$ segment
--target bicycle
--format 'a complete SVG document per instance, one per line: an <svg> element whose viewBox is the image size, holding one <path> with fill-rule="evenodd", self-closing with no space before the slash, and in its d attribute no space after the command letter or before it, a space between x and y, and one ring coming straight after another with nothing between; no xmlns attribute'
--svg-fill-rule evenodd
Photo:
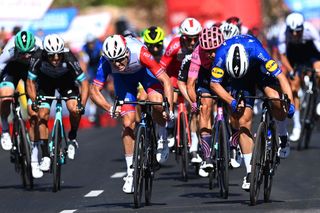
<svg viewBox="0 0 320 213"><path fill-rule="evenodd" d="M11 108L11 112L13 116L13 123L12 134L11 134L13 146L10 152L10 158L11 162L15 164L15 171L21 175L22 181L24 188L29 189L33 189L33 180L31 164L31 145L26 127L25 122L22 117L19 99L20 96L27 95L24 93L20 94L19 92L15 92L12 96L1 96L0 98L13 98L12 106Z"/></svg>
<svg viewBox="0 0 320 213"><path fill-rule="evenodd" d="M153 102L145 100L137 101L127 101L119 100L116 98L114 102L114 108L112 114L113 115L115 114L115 110L117 106L121 106L125 104L137 104L141 106L141 118L140 122L137 126L135 132L135 140L133 162L133 167L134 169L133 176L134 194L133 192L134 200L134 207L137 208L141 207L141 202L143 186L143 181L145 185L145 201L146 205L150 205L151 203L152 188L153 184L154 174L157 168L156 152L157 140L155 132L155 128L153 123L152 114L152 106L156 105L160 105L165 107L167 112L169 105L166 98L164 102Z"/></svg>
<svg viewBox="0 0 320 213"><path fill-rule="evenodd" d="M189 124L189 120L186 106L184 100L183 96L181 95L180 90L175 88L174 92L178 93L177 108L177 115L175 120L174 131L174 135L175 145L174 149L175 153L175 158L177 162L181 162L181 172L183 180L186 181L188 180L188 176L189 154L189 149L191 145L191 140Z"/></svg>
<svg viewBox="0 0 320 213"><path fill-rule="evenodd" d="M227 124L228 120L224 112L223 105L222 101L216 96L203 95L200 93L198 93L197 98L198 96L197 105L200 106L200 98L210 98L218 100L217 105L217 114L214 119L211 132L212 132L211 153L211 158L213 161L214 167L209 173L209 189L213 189L213 180L216 179L220 190L220 196L225 199L229 198L228 197L229 191L229 170L230 152L230 148L229 141L230 131Z"/></svg>
<svg viewBox="0 0 320 213"><path fill-rule="evenodd" d="M39 96L37 97L39 104L43 101L50 100L56 100L55 112L55 116L53 128L51 134L51 139L49 143L49 150L51 161L51 165L50 172L53 173L53 192L57 192L57 191L61 190L61 165L66 164L67 146L68 145L63 122L62 117L62 101L66 101L70 99L77 99L79 106L80 102L80 97L74 96L75 97L49 96ZM63 146L62 142L62 138L65 142Z"/></svg>
<svg viewBox="0 0 320 213"><path fill-rule="evenodd" d="M297 146L297 149L300 150L304 147L304 149L308 149L311 138L312 132L315 125L317 116L316 111L317 102L318 94L317 78L316 74L317 70L308 68L304 68L306 69L302 69L305 74L304 77L304 86L306 90L302 101L301 102L301 109L302 113L301 120L302 125L300 138L299 138Z"/></svg>
<svg viewBox="0 0 320 213"><path fill-rule="evenodd" d="M277 135L276 125L274 120L271 114L271 110L270 101L279 101L288 105L289 101L288 97L285 94L284 98L270 98L263 96L245 96L239 95L243 96L237 100L254 99L258 99L262 100L262 110L261 117L257 132L255 137L254 144L254 148L251 161L252 169L250 180L250 204L255 206L259 197L260 187L263 181L264 183L264 202L269 202L272 187L273 177L277 168L280 163L280 159L277 154L279 147L279 139Z"/></svg>

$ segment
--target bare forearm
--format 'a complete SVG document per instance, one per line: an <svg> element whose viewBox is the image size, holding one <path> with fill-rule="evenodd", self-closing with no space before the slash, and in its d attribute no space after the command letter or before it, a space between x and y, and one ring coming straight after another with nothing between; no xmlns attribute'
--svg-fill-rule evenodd
<svg viewBox="0 0 320 213"><path fill-rule="evenodd" d="M109 104L103 96L100 91L101 89L98 87L94 85L91 85L90 90L90 97L93 102L98 106L107 111L110 109L111 105L112 104Z"/></svg>
<svg viewBox="0 0 320 213"><path fill-rule="evenodd" d="M279 81L281 89L284 94L287 94L289 99L290 99L291 103L294 103L293 98L292 91L287 79L284 74L285 73L280 73L277 77Z"/></svg>
<svg viewBox="0 0 320 213"><path fill-rule="evenodd" d="M290 63L286 55L282 54L281 53L280 57L282 65L286 68L287 71L292 71L293 69L293 68Z"/></svg>
<svg viewBox="0 0 320 213"><path fill-rule="evenodd" d="M190 80L189 78L187 85L187 91L190 98L191 102L194 102L192 103L196 102L197 96L196 98L195 85L195 80L190 81Z"/></svg>
<svg viewBox="0 0 320 213"><path fill-rule="evenodd" d="M81 103L84 107L85 106L88 98L89 92L89 84L87 80L84 80L81 84Z"/></svg>
<svg viewBox="0 0 320 213"><path fill-rule="evenodd" d="M29 96L32 101L35 101L36 99L36 94L37 96L36 91L35 82L33 80L27 79L26 87L28 96Z"/></svg>
<svg viewBox="0 0 320 213"><path fill-rule="evenodd" d="M232 100L234 100L234 98L222 87L220 83L214 83L212 82L211 81L210 86L213 92L219 96L222 100L229 104L231 104Z"/></svg>
<svg viewBox="0 0 320 213"><path fill-rule="evenodd" d="M165 95L167 98L170 105L170 109L168 110L173 111L173 88L169 79L168 77L168 81L165 81L164 84L164 91Z"/></svg>
<svg viewBox="0 0 320 213"><path fill-rule="evenodd" d="M182 81L178 81L177 83L180 91L183 96L187 102L192 103L191 99L190 99L187 91L187 87L186 83Z"/></svg>

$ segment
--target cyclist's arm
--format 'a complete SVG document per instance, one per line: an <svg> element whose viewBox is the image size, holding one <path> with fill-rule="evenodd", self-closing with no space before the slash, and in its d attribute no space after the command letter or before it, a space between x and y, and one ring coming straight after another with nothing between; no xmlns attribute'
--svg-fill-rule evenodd
<svg viewBox="0 0 320 213"><path fill-rule="evenodd" d="M285 75L283 74L285 73L279 73L281 74L277 75L277 79L279 80L280 86L283 93L288 95L289 100L290 98L291 103L294 103L292 92L291 88Z"/></svg>
<svg viewBox="0 0 320 213"><path fill-rule="evenodd" d="M181 93L187 102L191 105L192 103L191 99L189 97L187 90L187 86L186 82L180 81L178 79L177 84L179 89Z"/></svg>
<svg viewBox="0 0 320 213"><path fill-rule="evenodd" d="M230 105L231 103L234 99L221 85L220 83L215 82L211 81L210 86L211 90L224 101Z"/></svg>
<svg viewBox="0 0 320 213"><path fill-rule="evenodd" d="M26 87L27 93L32 102L36 101L37 91L36 93L36 88L35 79L30 79L29 76L26 82Z"/></svg>
<svg viewBox="0 0 320 213"><path fill-rule="evenodd" d="M155 76L162 84L164 88L164 93L167 98L170 105L170 111L173 111L173 88L169 77L161 66L156 62L152 56L147 50L144 46L141 50L140 57L141 64L150 70Z"/></svg>
<svg viewBox="0 0 320 213"><path fill-rule="evenodd" d="M190 66L191 60L191 54L187 54L189 55L186 55L181 64L181 66L178 75L178 79L177 84L179 89L181 93L187 102L188 101L190 104L191 106L192 102L189 97L187 90L188 72Z"/></svg>
<svg viewBox="0 0 320 213"><path fill-rule="evenodd" d="M286 55L284 54L280 54L280 58L282 65L287 69L284 69L288 72L293 71L293 68L290 63Z"/></svg>
<svg viewBox="0 0 320 213"><path fill-rule="evenodd" d="M26 84L27 93L30 98L32 101L32 102L36 101L37 92L36 89L36 81L38 73L38 68L41 64L41 57L42 51L40 50L38 50L32 57L30 61L30 70L28 71L28 75L27 79Z"/></svg>
<svg viewBox="0 0 320 213"><path fill-rule="evenodd" d="M286 43L286 32L285 28L281 30L278 39L278 48L280 56L280 60L282 64L285 68L287 72L289 72L293 71L293 68L290 63L286 55L287 44Z"/></svg>
<svg viewBox="0 0 320 213"><path fill-rule="evenodd" d="M196 102L196 92L195 87L198 76L199 71L200 67L200 65L196 63L192 60L191 59L190 69L189 67L188 75L187 88L189 97L192 102Z"/></svg>

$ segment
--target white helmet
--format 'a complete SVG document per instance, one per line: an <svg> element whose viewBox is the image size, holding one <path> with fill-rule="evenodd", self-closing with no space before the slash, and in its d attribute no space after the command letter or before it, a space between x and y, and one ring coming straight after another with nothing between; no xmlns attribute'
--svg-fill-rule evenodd
<svg viewBox="0 0 320 213"><path fill-rule="evenodd" d="M239 28L234 24L226 22L223 22L221 26L220 25L220 29L223 34L225 40L229 39L235 36L240 34Z"/></svg>
<svg viewBox="0 0 320 213"><path fill-rule="evenodd" d="M180 25L180 31L182 35L192 36L197 35L201 32L202 28L201 23L200 25L199 21L194 18L186 18Z"/></svg>
<svg viewBox="0 0 320 213"><path fill-rule="evenodd" d="M57 34L49 34L44 38L43 45L44 50L49 54L51 54L60 53L64 51L64 47L65 45L63 39Z"/></svg>
<svg viewBox="0 0 320 213"><path fill-rule="evenodd" d="M286 19L286 24L289 29L293 31L299 31L303 30L304 18L302 14L300 13L294 12L290 14L289 14Z"/></svg>
<svg viewBox="0 0 320 213"><path fill-rule="evenodd" d="M114 35L107 37L103 44L102 51L103 51L103 55L109 59L116 59L124 57L126 53L127 49L126 41L124 37L121 35Z"/></svg>
<svg viewBox="0 0 320 213"><path fill-rule="evenodd" d="M226 66L226 70L231 77L236 78L242 78L247 72L249 66L249 62L247 54L243 45L241 44L232 44L227 53Z"/></svg>

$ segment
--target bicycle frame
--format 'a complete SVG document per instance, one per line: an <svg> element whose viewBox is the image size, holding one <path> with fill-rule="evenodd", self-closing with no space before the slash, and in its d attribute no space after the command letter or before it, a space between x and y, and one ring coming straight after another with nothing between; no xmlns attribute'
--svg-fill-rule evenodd
<svg viewBox="0 0 320 213"><path fill-rule="evenodd" d="M177 123L176 127L177 127L176 135L177 147L181 147L181 143L180 142L181 138L179 137L180 135L180 115L183 111L184 115L184 118L186 122L186 130L188 137L188 147L192 146L191 145L191 137L189 125L189 121L187 113L187 109L185 104L184 99L181 95L178 96L177 113Z"/></svg>

